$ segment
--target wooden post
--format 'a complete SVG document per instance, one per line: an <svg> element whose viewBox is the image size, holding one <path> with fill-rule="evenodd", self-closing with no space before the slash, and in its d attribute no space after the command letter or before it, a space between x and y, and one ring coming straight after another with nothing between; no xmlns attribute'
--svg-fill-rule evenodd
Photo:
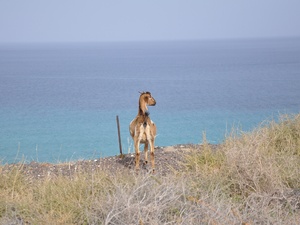
<svg viewBox="0 0 300 225"><path fill-rule="evenodd" d="M123 156L122 151L121 137L120 132L119 118L117 114L116 118L118 131L118 139L119 143L120 155Z"/></svg>

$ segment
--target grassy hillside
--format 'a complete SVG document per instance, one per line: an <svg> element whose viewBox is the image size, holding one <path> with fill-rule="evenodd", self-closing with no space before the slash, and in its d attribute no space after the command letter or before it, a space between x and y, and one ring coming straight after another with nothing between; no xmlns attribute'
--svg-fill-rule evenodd
<svg viewBox="0 0 300 225"><path fill-rule="evenodd" d="M166 175L128 172L118 172L112 173L106 170L96 170L89 172L78 172L71 176L51 176L41 179L36 179L21 172L23 165L18 163L8 172L3 172L3 165L0 169L0 224L171 224L299 224L300 218L300 115L291 116L283 115L278 122L266 122L260 127L249 133L234 130L221 145L216 148L207 143L204 136L202 149L187 151L182 155L183 159L182 170L173 172Z"/></svg>

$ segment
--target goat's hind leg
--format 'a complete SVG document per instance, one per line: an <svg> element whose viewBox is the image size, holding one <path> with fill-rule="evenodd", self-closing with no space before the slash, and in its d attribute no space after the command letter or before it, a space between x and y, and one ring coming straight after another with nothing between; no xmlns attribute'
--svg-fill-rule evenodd
<svg viewBox="0 0 300 225"><path fill-rule="evenodd" d="M150 157L151 161L152 171L154 174L155 170L155 165L154 150L154 140L150 140Z"/></svg>
<svg viewBox="0 0 300 225"><path fill-rule="evenodd" d="M143 164L143 165L145 169L148 163L148 144L149 146L148 142L145 142L144 147L144 154L145 156Z"/></svg>

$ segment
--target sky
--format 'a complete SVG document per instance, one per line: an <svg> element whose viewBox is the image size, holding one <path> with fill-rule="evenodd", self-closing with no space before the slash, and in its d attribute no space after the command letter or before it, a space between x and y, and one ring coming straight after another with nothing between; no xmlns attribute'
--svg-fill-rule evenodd
<svg viewBox="0 0 300 225"><path fill-rule="evenodd" d="M300 0L295 0L0 0L0 43L14 42L90 42L113 41L145 41L168 40L191 40L257 38L296 37L300 37Z"/></svg>

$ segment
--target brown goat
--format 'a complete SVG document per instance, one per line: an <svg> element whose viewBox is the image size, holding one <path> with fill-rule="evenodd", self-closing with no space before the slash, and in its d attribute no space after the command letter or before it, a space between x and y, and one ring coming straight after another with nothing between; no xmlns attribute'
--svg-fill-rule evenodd
<svg viewBox="0 0 300 225"><path fill-rule="evenodd" d="M148 162L148 158L147 154L148 150L148 145L150 145L150 152L151 162L153 173L155 169L154 150L154 145L156 134L156 127L152 120L150 119L148 110L147 106L154 106L156 103L155 99L152 97L150 92L141 92L139 99L139 108L137 116L131 122L129 128L130 134L133 138L136 157L135 155L135 167L137 171L139 169L140 153L140 144L144 144L145 161L144 164L146 165Z"/></svg>

